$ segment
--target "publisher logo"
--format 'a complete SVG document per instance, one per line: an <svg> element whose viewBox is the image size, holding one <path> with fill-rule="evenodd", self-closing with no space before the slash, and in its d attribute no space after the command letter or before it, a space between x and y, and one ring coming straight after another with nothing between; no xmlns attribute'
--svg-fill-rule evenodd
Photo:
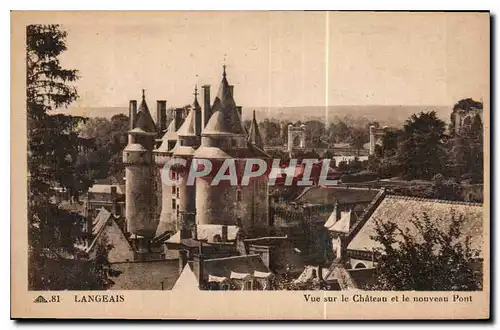
<svg viewBox="0 0 500 330"><path fill-rule="evenodd" d="M39 296L36 298L35 297L34 303L48 303L49 301L42 296L41 295Z"/></svg>

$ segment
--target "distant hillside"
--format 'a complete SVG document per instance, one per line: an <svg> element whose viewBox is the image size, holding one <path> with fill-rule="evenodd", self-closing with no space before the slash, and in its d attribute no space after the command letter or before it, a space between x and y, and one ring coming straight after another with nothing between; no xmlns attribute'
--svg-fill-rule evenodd
<svg viewBox="0 0 500 330"><path fill-rule="evenodd" d="M353 123L361 123L371 121L379 121L382 125L393 126L399 126L411 115L423 111L435 110L440 118L448 123L453 106L448 107L440 106L383 106L377 105L367 106L343 105L341 106L328 106L328 121L341 119L349 121ZM257 119L260 121L266 118L273 119L291 121L302 121L314 119L325 121L325 107L317 106L303 106L301 107L273 107L269 108L263 107L243 107L243 116L246 120L250 118L252 110L256 110ZM128 114L128 107L89 107L87 108L71 108L61 112L77 116L94 117L105 117L109 118L118 113ZM151 110L153 116L155 116L155 111Z"/></svg>

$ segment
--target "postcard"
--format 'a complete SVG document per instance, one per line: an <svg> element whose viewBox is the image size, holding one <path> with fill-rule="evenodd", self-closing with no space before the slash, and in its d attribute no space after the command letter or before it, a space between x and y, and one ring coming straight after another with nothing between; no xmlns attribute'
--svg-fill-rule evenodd
<svg viewBox="0 0 500 330"><path fill-rule="evenodd" d="M490 311L490 12L218 11L13 11L11 50L12 105L11 318L37 318L261 320L460 319L489 319Z"/></svg>

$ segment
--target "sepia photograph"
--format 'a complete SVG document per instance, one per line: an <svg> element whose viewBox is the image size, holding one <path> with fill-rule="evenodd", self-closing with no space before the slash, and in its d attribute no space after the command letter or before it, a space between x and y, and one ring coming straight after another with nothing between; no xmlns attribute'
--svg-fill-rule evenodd
<svg viewBox="0 0 500 330"><path fill-rule="evenodd" d="M324 318L332 317L322 306L357 303L383 309L385 303L417 304L441 311L443 318L458 316L459 310L483 311L468 317L489 315L489 281L490 19L489 12L168 11L146 12L12 12L13 96L24 116L12 120L12 146L19 142L19 157L12 157L13 174L21 178L12 199L21 206L12 215L12 235L20 233L20 240L12 243L12 287L30 298L17 304L56 308L48 314L57 316L61 304L133 304L130 294L139 294L151 305L159 304L156 294L175 298L199 291L205 301L220 301L235 294L250 295L256 306L261 298L276 293L302 304L318 305ZM181 315L166 310L147 318L175 318Z"/></svg>

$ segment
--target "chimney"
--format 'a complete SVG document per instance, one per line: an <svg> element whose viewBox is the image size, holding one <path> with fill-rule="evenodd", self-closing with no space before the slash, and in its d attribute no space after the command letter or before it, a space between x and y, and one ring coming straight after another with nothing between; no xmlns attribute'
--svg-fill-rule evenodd
<svg viewBox="0 0 500 330"><path fill-rule="evenodd" d="M183 117L184 109L182 108L176 108L175 111L174 115L175 127L176 132L180 127L181 126L183 121Z"/></svg>
<svg viewBox="0 0 500 330"><path fill-rule="evenodd" d="M242 115L242 106L236 106L237 111L239 114L241 118Z"/></svg>
<svg viewBox="0 0 500 330"><path fill-rule="evenodd" d="M180 249L179 252L179 274L181 274L184 268L187 263L187 251L183 249Z"/></svg>
<svg viewBox="0 0 500 330"><path fill-rule="evenodd" d="M112 205L111 208L111 212L115 215L119 214L118 213L117 200L117 187L115 186L111 186L111 201Z"/></svg>
<svg viewBox="0 0 500 330"><path fill-rule="evenodd" d="M157 121L156 119L158 131L161 133L162 132L166 129L166 119L167 121L166 114L166 101L164 100L158 100L157 103Z"/></svg>
<svg viewBox="0 0 500 330"><path fill-rule="evenodd" d="M137 101L135 100L130 100L129 103L129 115L130 129L131 131L134 127L137 111Z"/></svg>
<svg viewBox="0 0 500 330"><path fill-rule="evenodd" d="M210 85L203 85L202 87L204 91L204 103L202 117L202 130L205 127L209 119L211 114L210 103Z"/></svg>
<svg viewBox="0 0 500 330"><path fill-rule="evenodd" d="M225 243L228 241L228 229L227 225L222 225L222 242Z"/></svg>
<svg viewBox="0 0 500 330"><path fill-rule="evenodd" d="M335 205L335 209L334 209L336 221L340 220L341 216L341 211L340 206L337 201Z"/></svg>
<svg viewBox="0 0 500 330"><path fill-rule="evenodd" d="M234 85L229 85L229 90L231 97L234 97L234 93L233 95L234 91Z"/></svg>
<svg viewBox="0 0 500 330"><path fill-rule="evenodd" d="M195 135L197 136L201 136L202 124L202 112L200 108L195 108L191 111L194 111L195 121Z"/></svg>

